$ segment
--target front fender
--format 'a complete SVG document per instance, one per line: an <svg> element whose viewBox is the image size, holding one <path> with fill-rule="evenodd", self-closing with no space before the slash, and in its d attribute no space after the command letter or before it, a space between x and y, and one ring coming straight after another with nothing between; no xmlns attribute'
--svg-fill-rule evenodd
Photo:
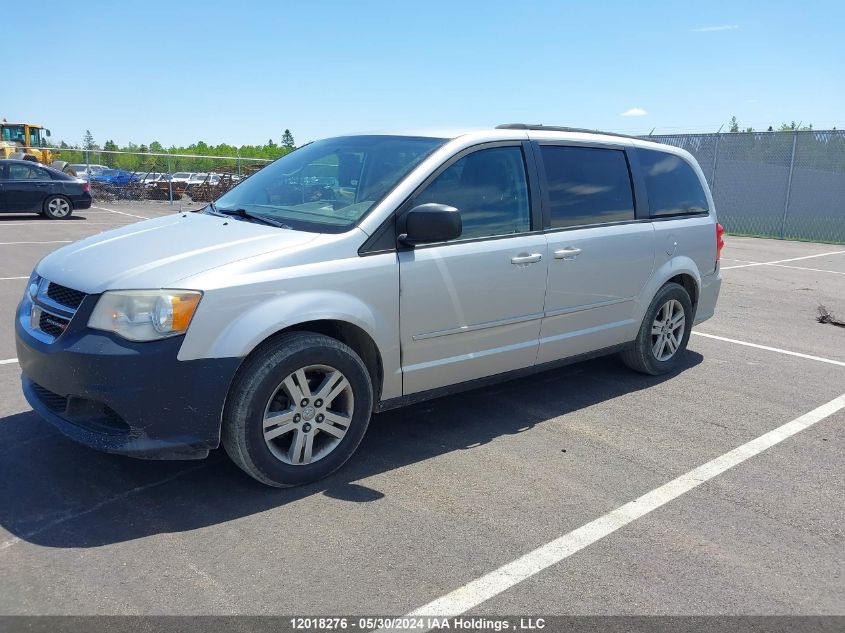
<svg viewBox="0 0 845 633"><path fill-rule="evenodd" d="M180 360L200 358L245 357L263 341L277 332L301 323L317 320L334 320L348 322L362 329L374 340L378 338L376 333L385 329L368 305L355 296L337 291L316 290L282 294L266 301L255 304L237 315L233 320L224 324L211 317L215 306L209 306L202 315L199 310L195 318L197 329L193 324L179 353Z"/></svg>

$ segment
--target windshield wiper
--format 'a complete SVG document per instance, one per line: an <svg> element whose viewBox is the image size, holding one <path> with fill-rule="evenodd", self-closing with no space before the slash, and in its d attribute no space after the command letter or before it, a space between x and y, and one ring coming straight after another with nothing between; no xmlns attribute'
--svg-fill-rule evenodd
<svg viewBox="0 0 845 633"><path fill-rule="evenodd" d="M286 229L292 229L292 227L273 218L261 214L257 214L250 212L243 208L231 209L218 209L212 201L209 205L214 215L223 216L234 216L246 219L253 219L268 225Z"/></svg>

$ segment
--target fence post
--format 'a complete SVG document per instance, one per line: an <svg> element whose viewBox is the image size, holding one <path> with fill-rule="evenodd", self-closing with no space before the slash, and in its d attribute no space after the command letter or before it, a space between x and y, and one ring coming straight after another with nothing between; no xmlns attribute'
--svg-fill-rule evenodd
<svg viewBox="0 0 845 633"><path fill-rule="evenodd" d="M786 197L781 223L779 237L784 240L785 232L785 224L787 217L791 194L791 186L793 177L797 137L798 131L797 129L793 131L793 135L790 162L787 184Z"/></svg>
<svg viewBox="0 0 845 633"><path fill-rule="evenodd" d="M720 143L721 133L717 132L716 135L716 140L714 148L714 155L711 174L711 181L710 183L711 195L713 195L715 190L717 162L719 147Z"/></svg>
<svg viewBox="0 0 845 633"><path fill-rule="evenodd" d="M167 150L167 169L168 177L169 199L169 203L172 207L173 203L172 175L171 172L171 159L169 150Z"/></svg>
<svg viewBox="0 0 845 633"><path fill-rule="evenodd" d="M237 173L239 180L241 176L241 164L239 148L236 149L237 161Z"/></svg>

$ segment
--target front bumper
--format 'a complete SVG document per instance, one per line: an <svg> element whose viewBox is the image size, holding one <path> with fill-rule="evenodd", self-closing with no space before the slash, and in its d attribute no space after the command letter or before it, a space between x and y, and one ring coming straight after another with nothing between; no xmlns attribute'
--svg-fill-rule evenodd
<svg viewBox="0 0 845 633"><path fill-rule="evenodd" d="M65 331L50 343L32 334L29 325L30 304L26 299L20 304L16 321L16 343L25 397L34 410L70 438L98 450L149 459L201 459L219 445L223 404L240 359L230 358L178 361L177 356L183 337L176 337L148 343L133 343L110 333L87 329L86 324L98 296L86 296Z"/></svg>

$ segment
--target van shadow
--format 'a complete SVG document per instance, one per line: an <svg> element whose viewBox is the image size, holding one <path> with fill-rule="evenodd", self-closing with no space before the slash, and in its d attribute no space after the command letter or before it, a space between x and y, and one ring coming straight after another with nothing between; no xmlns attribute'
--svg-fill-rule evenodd
<svg viewBox="0 0 845 633"><path fill-rule="evenodd" d="M253 481L230 462L221 449L213 452L207 460L192 462L154 462L102 454L69 441L30 411L0 419L0 526L15 538L0 542L0 551L19 539L50 548L95 547L165 533L185 531L215 525L285 505L318 494L353 503L373 503L384 497L383 493L358 481L454 451L470 450L502 436L526 432L547 421L620 396L652 387L702 363L702 355L688 351L676 373L664 376L645 376L629 371L614 357L597 359L505 383L375 415L360 447L347 465L328 478L309 486L287 489L271 489ZM566 436L561 434L561 446L566 447Z"/></svg>

